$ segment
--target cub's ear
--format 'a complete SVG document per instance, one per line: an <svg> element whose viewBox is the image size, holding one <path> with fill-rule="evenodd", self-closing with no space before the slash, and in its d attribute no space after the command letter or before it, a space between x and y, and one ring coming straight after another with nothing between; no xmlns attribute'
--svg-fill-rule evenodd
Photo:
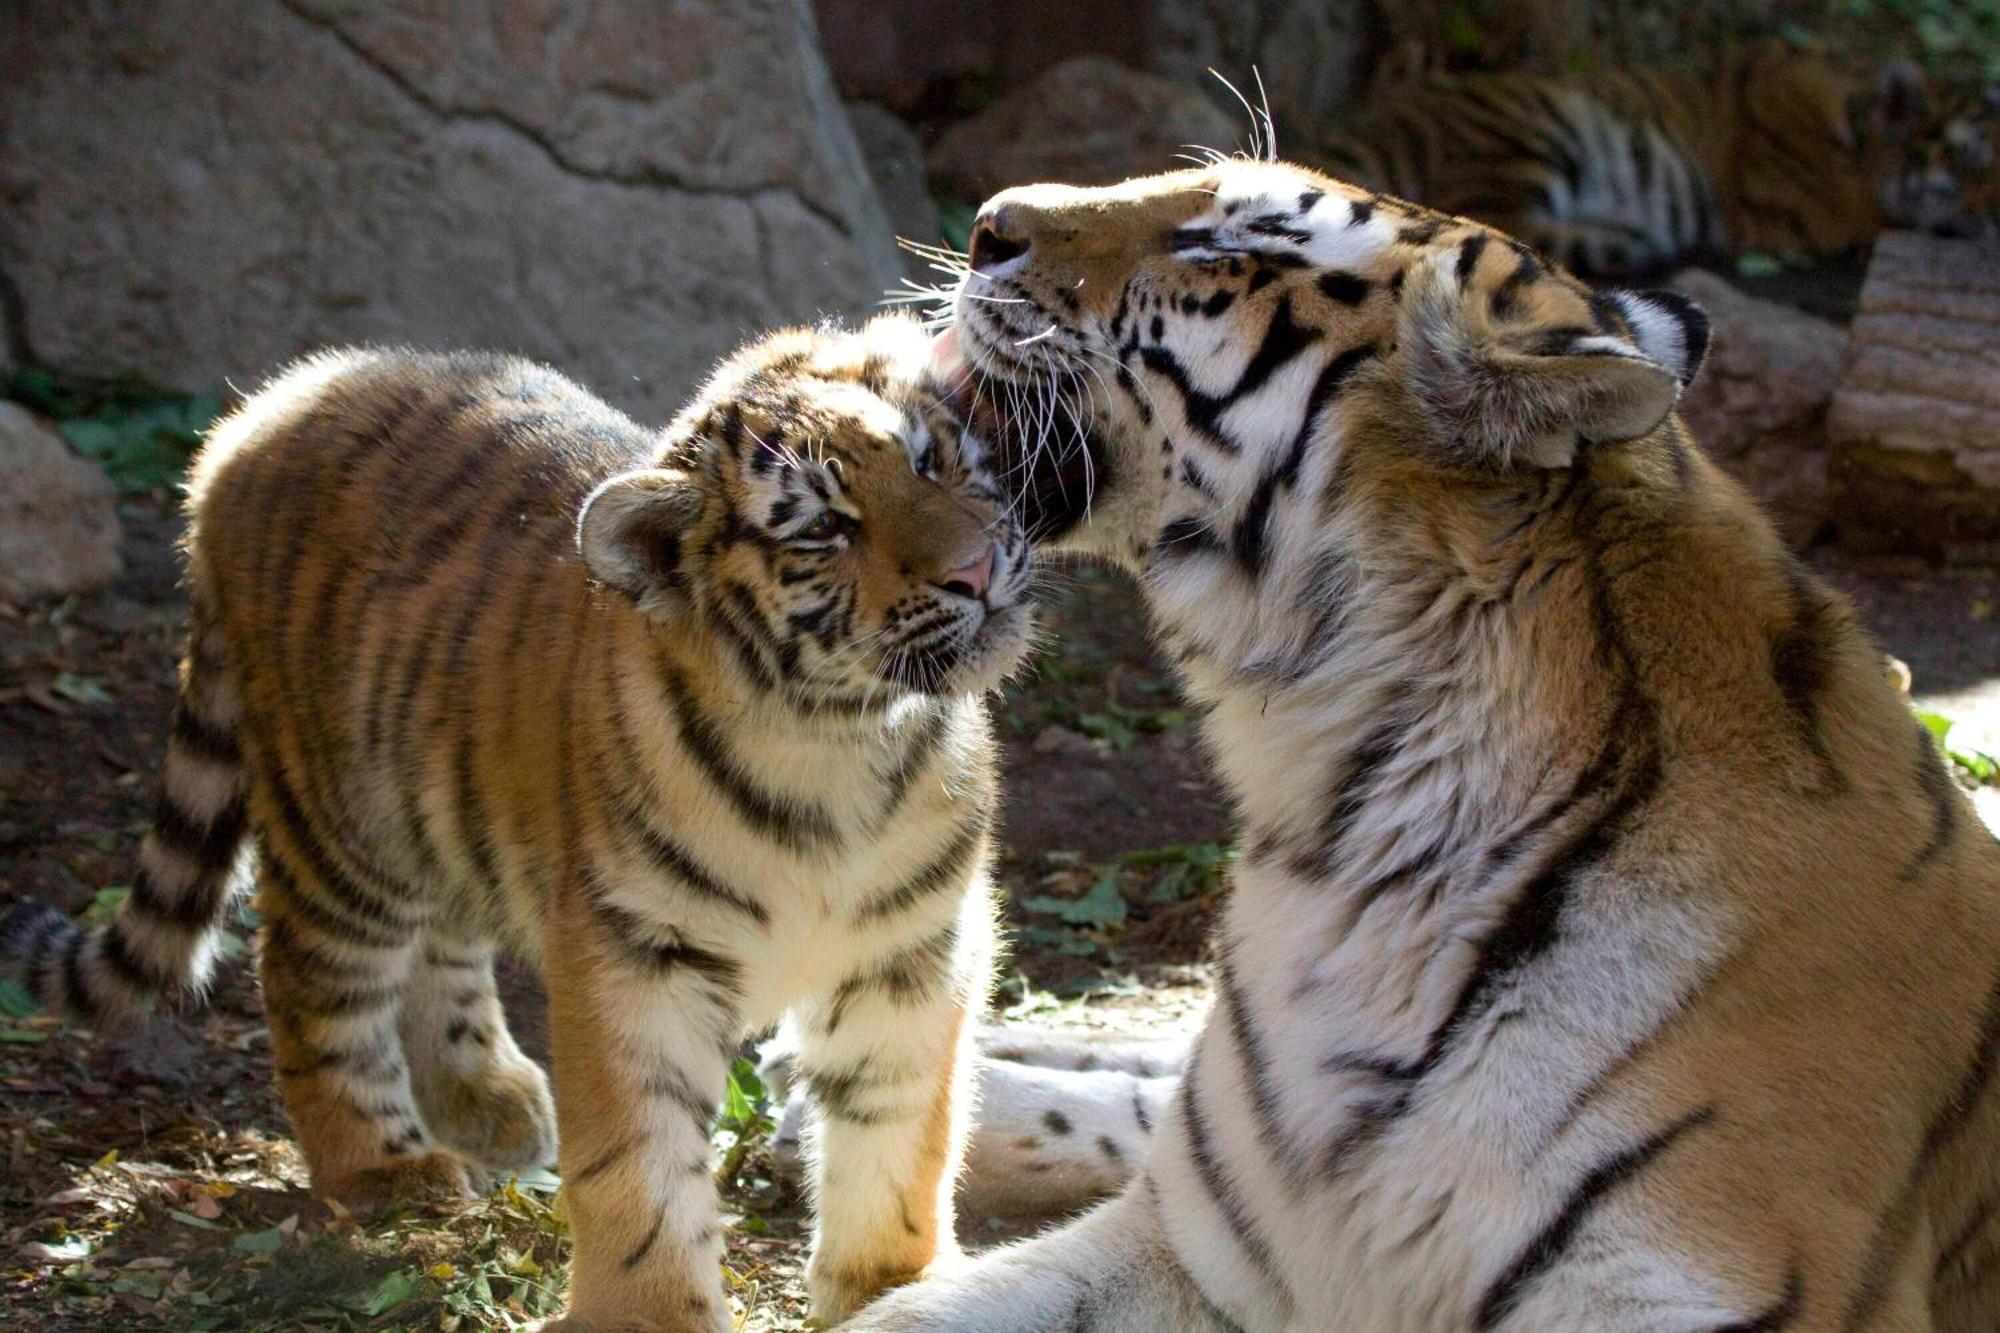
<svg viewBox="0 0 2000 1333"><path fill-rule="evenodd" d="M1485 294L1463 287L1448 263L1434 263L1413 274L1403 305L1399 340L1405 351L1407 382L1439 447L1460 460L1482 468L1567 467L1582 446L1639 438L1662 423L1695 373L1707 348L1709 323L1697 305L1674 292L1602 292L1593 304L1595 326L1530 319L1498 320Z"/></svg>
<svg viewBox="0 0 2000 1333"><path fill-rule="evenodd" d="M683 561L683 541L701 517L704 497L687 473L670 469L646 469L616 476L598 486L583 502L576 525L577 546L590 575L632 597L648 613L662 613L680 604L689 592Z"/></svg>

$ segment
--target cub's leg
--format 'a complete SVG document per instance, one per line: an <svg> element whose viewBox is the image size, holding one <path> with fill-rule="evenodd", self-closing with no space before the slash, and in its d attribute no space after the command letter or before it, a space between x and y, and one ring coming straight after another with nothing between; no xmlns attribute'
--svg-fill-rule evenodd
<svg viewBox="0 0 2000 1333"><path fill-rule="evenodd" d="M402 1008L400 1035L411 1067L414 1095L430 1130L443 1143L495 1174L516 1173L553 1163L556 1145L555 1111L545 1075L513 1040L495 987L492 948L482 942L431 936L424 939L413 966Z"/></svg>
<svg viewBox="0 0 2000 1333"><path fill-rule="evenodd" d="M596 886L574 888L550 907L544 950L564 1199L574 1240L569 1317L554 1326L571 1333L648 1329L670 1333L721 1333L731 1326L720 1278L721 1234L712 1176L709 1129L740 1034L740 965L714 948L642 913L640 901L616 899Z"/></svg>
<svg viewBox="0 0 2000 1333"><path fill-rule="evenodd" d="M866 1333L1230 1333L1235 1327L1207 1302L1176 1259L1160 1225L1155 1196L1142 1178L1123 1194L1054 1232L979 1257L959 1270L897 1291L861 1311L846 1327Z"/></svg>
<svg viewBox="0 0 2000 1333"><path fill-rule="evenodd" d="M263 923L260 971L280 1090L318 1192L361 1204L464 1194L468 1184L463 1162L432 1143L420 1114L397 1029L401 1003L415 951L416 928L385 925L386 908L363 901L352 884L330 884L292 860L292 849L265 839L258 902ZM330 872L334 868L322 854L312 861Z"/></svg>
<svg viewBox="0 0 2000 1333"><path fill-rule="evenodd" d="M981 869L954 919L860 966L826 1000L798 1014L798 1073L811 1093L816 1111L811 1137L818 1214L807 1284L815 1316L837 1322L877 1292L919 1278L936 1260L956 1260L953 1195L968 1113L972 1033L990 984L993 932L990 888Z"/></svg>

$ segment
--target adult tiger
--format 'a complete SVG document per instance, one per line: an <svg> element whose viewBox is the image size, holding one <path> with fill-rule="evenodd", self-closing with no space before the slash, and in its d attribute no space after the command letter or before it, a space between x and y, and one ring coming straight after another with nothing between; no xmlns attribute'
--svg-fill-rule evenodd
<svg viewBox="0 0 2000 1333"><path fill-rule="evenodd" d="M88 934L48 908L16 910L3 939L45 1001L96 1022L202 984L243 837L258 841L263 983L278 1076L317 1190L345 1196L463 1189L468 1168L524 1168L559 1150L575 1244L570 1327L726 1330L707 1128L740 1039L790 1011L820 1110L819 1228L809 1285L819 1313L835 1318L950 1251L969 1013L986 1001L992 929L987 859L994 800L993 744L979 694L1022 656L1029 627L1025 541L998 501L982 452L927 378L928 337L911 321L884 318L857 333L783 332L734 355L666 432L647 432L549 370L509 357L342 351L303 362L215 429L191 482L193 626L157 819L140 853L143 876L120 917ZM490 970L496 945L537 956L549 990L556 1096L509 1036Z"/></svg>
<svg viewBox="0 0 2000 1333"><path fill-rule="evenodd" d="M1566 76L1514 73L1439 76L1380 84L1357 115L1309 154L1340 177L1499 226L1579 271L1602 275L1655 271L1704 255L1756 250L1829 254L1866 246L1887 226L1965 233L1994 229L1996 108L1991 95L1934 98L1915 67L1898 63L1872 73L1848 69L1822 55L1775 45L1738 50L1711 76L1684 69L1647 69Z"/></svg>
<svg viewBox="0 0 2000 1333"><path fill-rule="evenodd" d="M1216 1007L1133 1186L1070 1226L869 1306L854 1327L910 1333L1418 1330L1992 1330L2000 1320L2000 856L1843 602L1794 561L1753 503L1700 453L1671 410L1706 348L1705 320L1683 297L1591 290L1503 235L1276 163L1235 161L1098 190L1034 187L1000 194L980 214L953 341L1010 417L1041 535L1135 569L1240 817L1245 845L1219 929Z"/></svg>

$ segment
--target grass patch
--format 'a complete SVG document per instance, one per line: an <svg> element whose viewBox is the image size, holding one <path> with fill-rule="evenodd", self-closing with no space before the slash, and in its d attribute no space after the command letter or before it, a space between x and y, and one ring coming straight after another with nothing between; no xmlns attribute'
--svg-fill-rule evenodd
<svg viewBox="0 0 2000 1333"><path fill-rule="evenodd" d="M213 393L188 393L165 389L139 376L65 377L38 367L16 369L4 386L4 395L37 413L54 419L61 434L82 454L100 462L122 493L142 494L177 486L207 430L224 411L222 397Z"/></svg>

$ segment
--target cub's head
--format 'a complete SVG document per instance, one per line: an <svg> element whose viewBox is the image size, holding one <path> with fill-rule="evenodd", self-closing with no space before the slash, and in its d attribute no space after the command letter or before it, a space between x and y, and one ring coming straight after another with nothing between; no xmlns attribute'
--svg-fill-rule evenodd
<svg viewBox="0 0 2000 1333"><path fill-rule="evenodd" d="M590 572L657 619L698 616L753 683L808 702L880 700L901 692L955 693L992 687L1024 654L1030 629L1026 540L996 488L982 443L966 429L928 368L930 338L911 320L880 317L858 331L792 330L758 341L730 357L668 429L658 465L610 479L586 500L577 525L580 548Z"/></svg>
<svg viewBox="0 0 2000 1333"><path fill-rule="evenodd" d="M1668 293L1596 292L1493 230L1368 193L1290 164L1233 160L1101 189L1034 186L1000 193L981 210L941 362L976 386L979 421L1027 480L1021 506L1036 536L1148 566L1156 553L1211 556L1258 580L1286 532L1323 523L1344 492L1476 487L1567 467L1585 451L1652 436L1679 448L1670 410L1706 350L1707 322L1688 301Z"/></svg>

